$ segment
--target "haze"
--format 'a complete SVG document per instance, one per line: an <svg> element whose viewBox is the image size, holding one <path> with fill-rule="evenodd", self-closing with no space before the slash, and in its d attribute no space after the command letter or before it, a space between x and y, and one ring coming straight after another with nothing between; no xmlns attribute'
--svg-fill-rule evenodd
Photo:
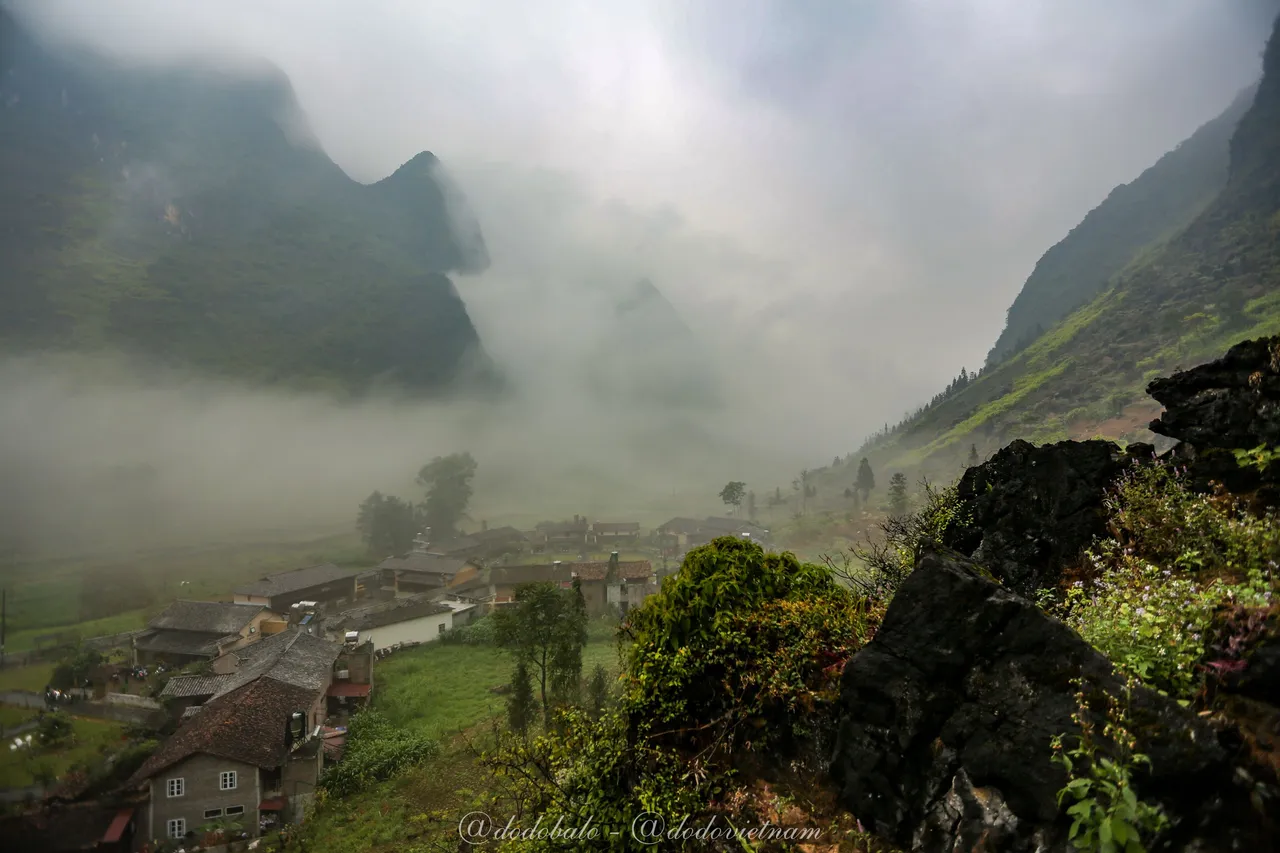
<svg viewBox="0 0 1280 853"><path fill-rule="evenodd" d="M317 142L356 180L375 181L423 149L438 155L481 225L493 264L484 274L457 282L486 347L512 381L516 396L496 409L477 403L423 406L384 400L353 406L158 372L156 365L98 365L88 381L82 365L43 357L11 362L0 369L0 469L28 492L9 509L27 542L186 541L242 530L329 529L349 523L356 501L375 488L408 496L415 468L433 455L469 448L480 462L475 516L646 515L705 509L724 480L740 477L762 492L859 445L864 435L930 397L963 367L977 368L1001 329L1005 310L1037 259L1117 184L1131 180L1254 81L1275 0L1131 0L815 3L711 2L244 2L192 3L23 0L13 8L47 37L90 47L123 61L165 65L198 62L255 69L265 60L288 73ZM635 406L589 393L572 368L597 344L598 291L650 277L704 342L722 378L725 408ZM648 355L637 352L625 369L643 375Z"/></svg>

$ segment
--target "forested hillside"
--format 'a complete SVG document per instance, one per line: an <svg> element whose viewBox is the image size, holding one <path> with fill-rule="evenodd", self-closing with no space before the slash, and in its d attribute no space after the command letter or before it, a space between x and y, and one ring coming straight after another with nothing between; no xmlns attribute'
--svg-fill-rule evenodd
<svg viewBox="0 0 1280 853"><path fill-rule="evenodd" d="M0 253L0 341L6 349L124 350L150 356L167 365L266 382L358 392L379 381L423 393L486 382L493 376L463 302L446 272L481 268L488 261L474 225L460 232L431 154L420 154L384 180L367 187L351 180L312 142L287 80L277 73L251 77L147 67L119 67L92 56L51 53L6 13L0 12Z"/></svg>
<svg viewBox="0 0 1280 853"><path fill-rule="evenodd" d="M951 480L974 455L983 458L1016 437L1038 442L1101 436L1126 440L1152 440L1146 425L1160 410L1143 394L1150 379L1202 363L1241 340L1280 333L1280 110L1280 40L1273 34L1264 56L1264 75L1229 141L1229 176L1221 191L1206 205L1193 204L1197 211L1184 229L1141 248L1104 289L1013 356L960 379L928 405L872 437L849 458L868 457L876 471L902 471L939 480ZM854 469L844 464L813 474L824 489L841 490L850 484Z"/></svg>
<svg viewBox="0 0 1280 853"><path fill-rule="evenodd" d="M996 364L1024 348L1054 324L1093 297L1144 250L1150 251L1154 242L1174 236L1208 205L1227 183L1230 138L1258 90L1253 85L1240 94L1223 113L1190 136L1130 183L1119 185L1060 242L1043 255L1010 308L1005 327L987 357L987 364Z"/></svg>

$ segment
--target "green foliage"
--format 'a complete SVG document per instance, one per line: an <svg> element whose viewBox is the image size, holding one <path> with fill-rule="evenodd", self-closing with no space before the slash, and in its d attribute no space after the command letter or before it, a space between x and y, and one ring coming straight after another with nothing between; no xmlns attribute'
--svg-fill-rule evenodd
<svg viewBox="0 0 1280 853"><path fill-rule="evenodd" d="M514 605L494 612L496 638L498 645L512 652L517 660L525 663L538 688L538 696L543 709L544 725L549 725L553 702L572 699L581 677L582 651L587 641L587 615L579 584L575 582L573 589L564 590L551 583L532 583L517 587Z"/></svg>
<svg viewBox="0 0 1280 853"><path fill-rule="evenodd" d="M739 507L744 499L746 486L745 482L739 481L731 481L720 491L719 496L722 502L728 506Z"/></svg>
<svg viewBox="0 0 1280 853"><path fill-rule="evenodd" d="M379 556L400 555L412 549L415 538L425 524L424 515L421 508L394 496L385 496L376 490L360 504L357 519L357 528L370 553Z"/></svg>
<svg viewBox="0 0 1280 853"><path fill-rule="evenodd" d="M478 465L468 451L435 458L421 468L417 476L417 483L426 489L426 500L422 509L422 521L430 530L432 539L441 540L456 534L458 525L463 519L473 491L472 482Z"/></svg>
<svg viewBox="0 0 1280 853"><path fill-rule="evenodd" d="M1132 785L1132 775L1143 765L1151 765L1148 757L1135 751L1137 742L1127 728L1127 707L1133 684L1132 680L1126 684L1124 705L1115 697L1107 695L1106 721L1099 739L1082 690L1077 693L1077 710L1072 717L1081 730L1075 747L1066 750L1063 735L1055 736L1051 741L1054 762L1064 767L1069 777L1067 785L1058 792L1059 807L1069 797L1073 803L1065 810L1072 819L1069 835L1072 846L1081 853L1146 853L1143 838L1155 835L1168 825L1168 818L1159 806L1140 800Z"/></svg>
<svg viewBox="0 0 1280 853"><path fill-rule="evenodd" d="M1236 499L1199 495L1185 488L1176 469L1152 465L1127 474L1107 503L1113 537L1099 542L1089 554L1089 579L1076 582L1067 590L1059 614L1122 671L1143 680L1149 686L1185 701L1197 693L1204 678L1204 665L1213 665L1210 641L1227 607L1261 608L1268 606L1277 587L1276 565L1280 558L1280 524L1272 512L1257 517Z"/></svg>
<svg viewBox="0 0 1280 853"><path fill-rule="evenodd" d="M65 690L81 686L93 670L103 662L102 654L91 648L82 646L76 648L59 662L53 671L50 682L50 686L59 690Z"/></svg>
<svg viewBox="0 0 1280 853"><path fill-rule="evenodd" d="M523 735L534 720L535 704L528 666L525 660L518 659L511 681L511 694L507 702L508 725L512 731Z"/></svg>
<svg viewBox="0 0 1280 853"><path fill-rule="evenodd" d="M595 716L600 716L609 704L611 700L610 680L607 672L602 665L597 664L588 683L587 709Z"/></svg>
<svg viewBox="0 0 1280 853"><path fill-rule="evenodd" d="M377 710L367 709L356 714L349 724L343 760L326 771L322 779L323 790L330 796L347 796L378 782L391 778L406 769L435 757L438 751L436 742L412 731L394 725Z"/></svg>
<svg viewBox="0 0 1280 853"><path fill-rule="evenodd" d="M956 485L938 489L927 481L922 484L924 493L923 505L917 512L891 516L880 524L881 537L874 540L869 537L863 544L851 548L851 557L846 557L843 566L832 566L837 575L871 601L884 605L891 599L898 586L914 568L921 544L926 541L945 543L969 525L968 511L959 499Z"/></svg>
<svg viewBox="0 0 1280 853"><path fill-rule="evenodd" d="M860 461L854 484L855 490L861 493L863 503L865 503L870 493L875 487L875 480L874 473L867 458L863 457Z"/></svg>
<svg viewBox="0 0 1280 853"><path fill-rule="evenodd" d="M482 646L497 646L496 620L491 616L486 616L472 623L452 628L440 635L438 642L445 644L456 644Z"/></svg>
<svg viewBox="0 0 1280 853"><path fill-rule="evenodd" d="M56 712L46 714L39 719L37 726L37 736L40 744L47 747L61 745L73 737L73 728L70 722L64 714Z"/></svg>
<svg viewBox="0 0 1280 853"><path fill-rule="evenodd" d="M1253 467L1264 473L1280 458L1280 449L1269 448L1263 444L1249 450L1237 449L1233 451L1237 464L1243 467Z"/></svg>
<svg viewBox="0 0 1280 853"><path fill-rule="evenodd" d="M806 736L834 695L835 681L844 663L867 638L866 612L861 602L838 584L824 567L798 563L791 554L765 554L758 544L725 537L689 552L679 573L663 581L662 591L631 614L630 629L633 639L624 676L623 708L641 735L680 744L718 738L726 748L734 744L756 746Z"/></svg>
<svg viewBox="0 0 1280 853"><path fill-rule="evenodd" d="M889 508L891 516L902 517L908 512L909 504L906 475L901 472L896 472L891 478L888 490Z"/></svg>

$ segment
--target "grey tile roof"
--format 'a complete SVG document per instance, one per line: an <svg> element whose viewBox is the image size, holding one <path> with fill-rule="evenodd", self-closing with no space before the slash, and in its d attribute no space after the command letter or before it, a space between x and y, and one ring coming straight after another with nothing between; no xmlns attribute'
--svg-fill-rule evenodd
<svg viewBox="0 0 1280 853"><path fill-rule="evenodd" d="M233 591L238 594L269 597L288 594L355 576L363 572L358 569L345 568L329 563L313 566L300 568L267 576L257 582L240 587Z"/></svg>
<svg viewBox="0 0 1280 853"><path fill-rule="evenodd" d="M474 532L468 535L472 538L486 543L495 542L513 542L526 541L527 537L523 532L511 526L505 526Z"/></svg>
<svg viewBox="0 0 1280 853"><path fill-rule="evenodd" d="M451 557L419 552L412 552L403 556L388 558L378 565L380 569L391 569L399 571L405 571L449 575L455 575L472 563L467 559L459 557Z"/></svg>
<svg viewBox="0 0 1280 853"><path fill-rule="evenodd" d="M176 600L147 624L153 629L216 634L220 636L238 633L265 608L259 604L242 604L223 602Z"/></svg>
<svg viewBox="0 0 1280 853"><path fill-rule="evenodd" d="M385 602L380 602L349 610L340 615L337 623L341 630L365 630L429 616L452 612L453 608L431 600L425 596L412 596Z"/></svg>
<svg viewBox="0 0 1280 853"><path fill-rule="evenodd" d="M212 696L219 692L219 688L227 684L233 676L229 674L203 676L199 675L177 676L170 678L159 695L163 697L184 698L195 696Z"/></svg>
<svg viewBox="0 0 1280 853"><path fill-rule="evenodd" d="M170 630L149 631L138 636L135 642L137 650L162 654L205 655L212 656L216 654L219 641L237 639L239 634L229 635L199 632Z"/></svg>
<svg viewBox="0 0 1280 853"><path fill-rule="evenodd" d="M333 663L341 650L341 646L295 628L291 628L265 638L252 646L236 651L241 660L240 666L219 689L215 697L222 696L260 678L269 678L286 684L309 689L320 689L330 680ZM241 655L239 651L247 651L248 655Z"/></svg>

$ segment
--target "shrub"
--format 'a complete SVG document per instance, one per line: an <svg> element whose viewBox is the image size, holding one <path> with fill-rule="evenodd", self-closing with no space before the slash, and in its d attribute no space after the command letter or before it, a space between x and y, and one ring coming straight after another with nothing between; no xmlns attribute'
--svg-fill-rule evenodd
<svg viewBox="0 0 1280 853"><path fill-rule="evenodd" d="M394 726L378 711L370 709L356 713L348 727L346 747L342 760L324 774L322 785L327 795L348 796L373 784L391 778L407 768L433 758L438 752L437 744L429 738Z"/></svg>
<svg viewBox="0 0 1280 853"><path fill-rule="evenodd" d="M1088 554L1087 578L1069 588L1058 614L1125 672L1166 693L1188 701L1202 686L1206 664L1224 660L1231 669L1240 667L1248 651L1263 636L1264 612L1270 611L1280 550L1280 527L1274 514L1251 515L1240 501L1224 496L1205 496L1186 489L1176 469L1150 465L1128 473L1107 501L1113 537L1097 544Z"/></svg>
<svg viewBox="0 0 1280 853"><path fill-rule="evenodd" d="M437 641L444 644L458 644L488 646L497 644L495 620L490 616L486 616L470 624L453 628L444 632Z"/></svg>
<svg viewBox="0 0 1280 853"><path fill-rule="evenodd" d="M629 650L624 678L623 706L636 734L683 746L719 739L726 749L740 743L757 746L811 734L819 712L834 696L835 683L845 662L867 638L866 603L841 587L823 567L799 563L792 554L766 554L757 544L724 537L689 552L679 573L665 580L661 592L632 614L633 645Z"/></svg>

